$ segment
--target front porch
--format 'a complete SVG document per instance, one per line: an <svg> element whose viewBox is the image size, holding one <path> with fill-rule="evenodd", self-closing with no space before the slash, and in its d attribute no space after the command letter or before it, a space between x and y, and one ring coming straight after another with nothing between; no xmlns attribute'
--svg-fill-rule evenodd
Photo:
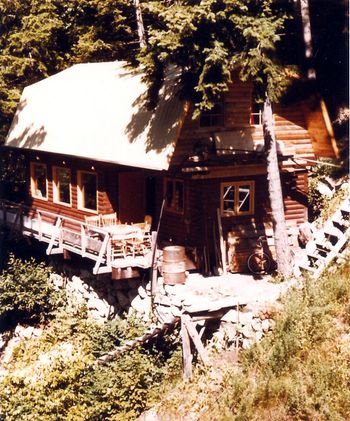
<svg viewBox="0 0 350 421"><path fill-rule="evenodd" d="M153 247L155 235L152 233L152 241L144 241L137 251L127 248L124 255L116 257L113 251L113 233L106 227L97 227L76 219L22 204L0 200L0 221L10 228L11 232L18 232L25 236L36 239L47 244L46 255L61 254L68 258L70 252L94 261L93 274L112 273L112 277L116 279L126 277L125 273L132 274L132 268L139 269L149 269L152 265ZM125 242L130 237L125 236Z"/></svg>

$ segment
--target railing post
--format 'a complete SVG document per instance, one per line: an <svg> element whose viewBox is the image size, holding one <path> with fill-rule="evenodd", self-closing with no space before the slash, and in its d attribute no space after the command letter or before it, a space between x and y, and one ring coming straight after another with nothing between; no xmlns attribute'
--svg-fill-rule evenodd
<svg viewBox="0 0 350 421"><path fill-rule="evenodd" d="M38 211L38 226L39 224L38 228L39 240L42 241L42 216L40 211L38 209L37 213Z"/></svg>
<svg viewBox="0 0 350 421"><path fill-rule="evenodd" d="M82 222L81 227L81 243L82 257L85 257L87 244L87 238L84 224Z"/></svg>

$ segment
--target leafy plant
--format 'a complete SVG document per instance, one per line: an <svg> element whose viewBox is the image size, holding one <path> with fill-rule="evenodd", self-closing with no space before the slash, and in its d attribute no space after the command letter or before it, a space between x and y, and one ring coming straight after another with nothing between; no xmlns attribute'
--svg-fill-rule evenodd
<svg viewBox="0 0 350 421"><path fill-rule="evenodd" d="M45 322L52 317L52 312L59 307L62 302L62 296L54 287L49 278L50 273L50 269L46 267L44 263L37 263L33 258L27 261L23 261L11 255L6 268L0 277L0 323L4 328L8 324Z"/></svg>

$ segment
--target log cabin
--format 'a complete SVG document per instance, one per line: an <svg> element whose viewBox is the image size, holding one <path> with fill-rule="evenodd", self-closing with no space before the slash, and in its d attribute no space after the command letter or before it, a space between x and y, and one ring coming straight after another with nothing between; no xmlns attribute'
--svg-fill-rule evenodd
<svg viewBox="0 0 350 421"><path fill-rule="evenodd" d="M266 236L268 251L273 258L274 250L261 117L261 112L252 99L252 84L233 79L229 89L215 106L196 119L192 118L192 105L178 98L179 76L177 68L172 69L166 77L155 109L148 109L146 99L147 87L140 72L130 68L123 62L79 64L25 88L8 134L4 147L25 155L27 164L27 193L20 212L12 216L12 223L21 222L22 232L47 243L47 254L74 252L96 261L94 273L111 272L117 277L116 271L133 268L147 268L152 264L149 252L139 256L127 252L115 258L112 254L113 238L102 226L91 228L88 217L116 213L119 225L132 226L143 221L146 214L152 216L152 230L157 232L158 248L171 244L184 245L197 271L213 274L220 266L233 272L246 270L247 257L254 249L258 236ZM307 220L308 171L319 157L334 157L337 152L333 132L323 100L313 98L286 105L274 104L273 108L286 218L291 245L296 245L298 226ZM9 220L9 210L3 203L0 218Z"/></svg>

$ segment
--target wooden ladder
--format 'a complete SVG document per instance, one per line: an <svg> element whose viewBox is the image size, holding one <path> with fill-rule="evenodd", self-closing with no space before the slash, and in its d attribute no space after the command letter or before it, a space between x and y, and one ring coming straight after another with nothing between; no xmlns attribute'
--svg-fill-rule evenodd
<svg viewBox="0 0 350 421"><path fill-rule="evenodd" d="M325 226L314 234L314 238L306 244L307 259L308 257L307 263L299 265L301 271L308 272L312 277L317 278L329 264L337 257L349 240L350 236L350 196L349 194L337 210L330 219L326 222Z"/></svg>

